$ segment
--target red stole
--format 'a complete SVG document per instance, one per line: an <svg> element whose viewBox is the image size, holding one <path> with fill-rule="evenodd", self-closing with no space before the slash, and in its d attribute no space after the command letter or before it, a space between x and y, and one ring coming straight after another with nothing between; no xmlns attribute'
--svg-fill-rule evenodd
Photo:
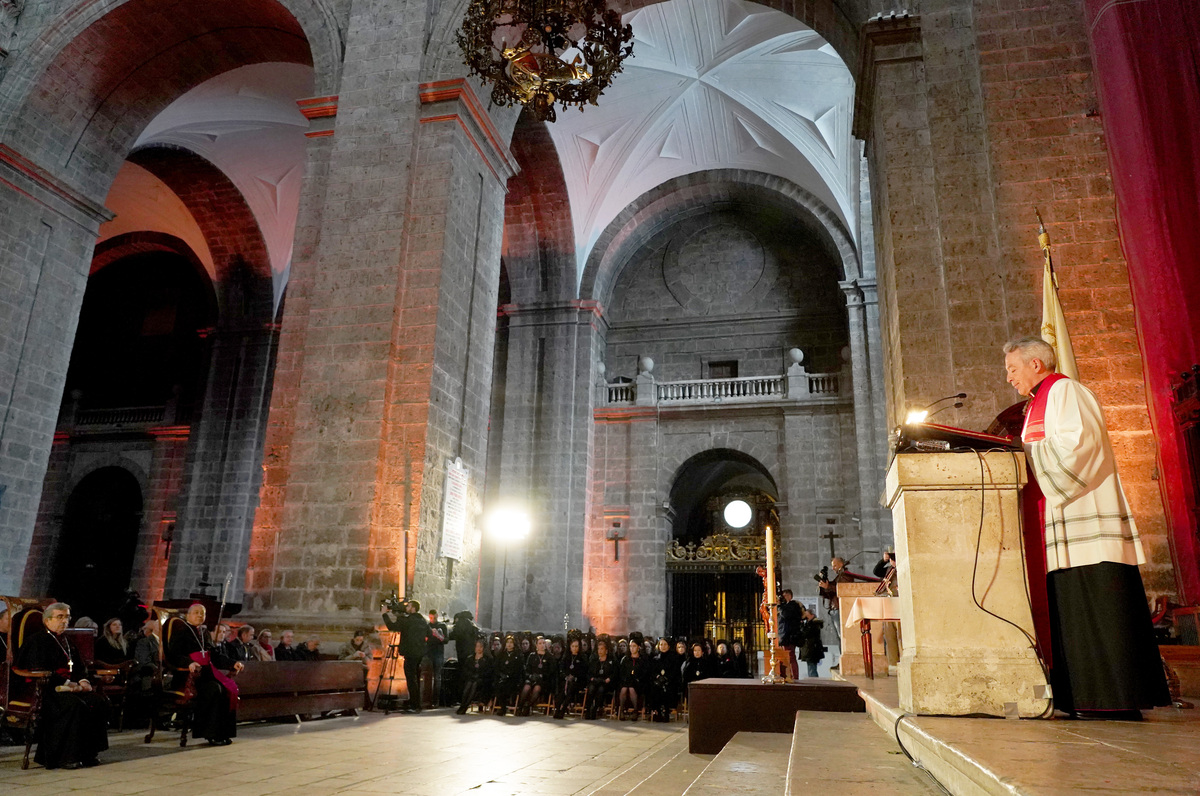
<svg viewBox="0 0 1200 796"><path fill-rule="evenodd" d="M1031 465L1027 462L1028 482L1021 495L1022 499L1023 531L1032 615L1040 652L1048 666L1053 666L1050 638L1051 634L1047 587L1047 569L1045 553L1044 522L1044 497L1037 483ZM1068 377L1058 373L1052 373L1044 379L1026 408L1025 423L1022 432L1022 439L1027 442L1040 441L1045 438L1044 423L1050 389L1055 382Z"/></svg>
<svg viewBox="0 0 1200 796"><path fill-rule="evenodd" d="M1045 440L1044 424L1049 392L1054 383L1068 377L1060 373L1052 373L1039 383L1038 388L1031 399L1027 408L1024 426L1022 432L1022 440L1028 442Z"/></svg>

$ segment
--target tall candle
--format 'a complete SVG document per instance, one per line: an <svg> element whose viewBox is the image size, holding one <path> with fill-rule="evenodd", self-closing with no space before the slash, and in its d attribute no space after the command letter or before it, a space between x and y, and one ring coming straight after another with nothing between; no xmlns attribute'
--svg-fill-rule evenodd
<svg viewBox="0 0 1200 796"><path fill-rule="evenodd" d="M769 606L774 606L776 602L775 573L775 560L773 538L774 533L772 527L768 525L766 529L766 562L767 576L765 582L767 591L766 601ZM775 626L774 613L772 608L770 625L767 632L772 632Z"/></svg>

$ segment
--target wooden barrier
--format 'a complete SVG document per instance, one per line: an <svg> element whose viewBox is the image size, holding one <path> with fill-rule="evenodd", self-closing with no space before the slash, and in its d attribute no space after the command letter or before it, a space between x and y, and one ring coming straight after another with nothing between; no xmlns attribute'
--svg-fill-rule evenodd
<svg viewBox="0 0 1200 796"><path fill-rule="evenodd" d="M235 678L239 691L238 721L250 721L291 716L313 715L331 711L359 710L365 707L366 693L366 667L356 661L288 661L272 662L250 661Z"/></svg>

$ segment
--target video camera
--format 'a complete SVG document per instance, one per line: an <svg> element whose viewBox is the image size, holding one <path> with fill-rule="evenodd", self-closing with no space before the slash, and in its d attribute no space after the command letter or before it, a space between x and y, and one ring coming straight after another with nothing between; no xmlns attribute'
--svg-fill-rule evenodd
<svg viewBox="0 0 1200 796"><path fill-rule="evenodd" d="M381 602L381 609L396 614L402 614L406 612L407 601L400 598L397 590L393 589L391 592L384 596Z"/></svg>
<svg viewBox="0 0 1200 796"><path fill-rule="evenodd" d="M819 583L821 582L825 582L829 580L829 566L823 566L819 573L812 575L813 579Z"/></svg>

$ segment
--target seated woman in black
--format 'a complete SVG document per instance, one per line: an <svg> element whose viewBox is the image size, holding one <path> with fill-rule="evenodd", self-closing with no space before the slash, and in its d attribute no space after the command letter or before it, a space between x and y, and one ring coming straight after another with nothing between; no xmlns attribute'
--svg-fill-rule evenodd
<svg viewBox="0 0 1200 796"><path fill-rule="evenodd" d="M715 676L722 678L733 678L738 677L736 660L734 658L728 644L725 640L719 640L716 645L715 664L716 662Z"/></svg>
<svg viewBox="0 0 1200 796"><path fill-rule="evenodd" d="M581 638L573 637L570 641L568 650L563 659L560 668L559 687L556 702L555 719L562 719L565 711L579 698L587 687L589 663L588 658L581 653L582 643Z"/></svg>
<svg viewBox="0 0 1200 796"><path fill-rule="evenodd" d="M611 699L618 676L617 664L609 655L608 641L604 639L598 639L595 645L596 653L589 663L587 702L587 708L585 714L585 719L592 720L596 719L599 709Z"/></svg>
<svg viewBox="0 0 1200 796"><path fill-rule="evenodd" d="M681 666L683 696L687 697L687 688L690 683L713 676L710 662L705 653L704 645L697 640L691 646L691 654Z"/></svg>
<svg viewBox="0 0 1200 796"><path fill-rule="evenodd" d="M96 639L94 652L94 656L97 662L112 665L117 665L133 659L132 646L123 634L123 627L120 618L112 618L107 621L100 636Z"/></svg>
<svg viewBox="0 0 1200 796"><path fill-rule="evenodd" d="M524 682L524 665L514 637L510 635L505 638L504 649L496 661L496 679L495 692L498 710L497 715L504 716L508 708L517 697Z"/></svg>
<svg viewBox="0 0 1200 796"><path fill-rule="evenodd" d="M641 643L631 640L628 646L628 654L620 661L619 670L618 714L622 721L628 716L637 722L639 712L639 700L644 691L650 662L642 655Z"/></svg>
<svg viewBox="0 0 1200 796"><path fill-rule="evenodd" d="M185 623L171 622L172 631L163 653L169 666L183 670L175 676L169 689L179 691L185 690L190 672L194 674L194 691L191 731L195 737L204 737L213 745L228 745L236 735L236 715L237 693L236 686L222 670L232 669L236 672L243 668L243 663L227 659L219 645L214 644L204 623L207 609L197 602L188 609Z"/></svg>
<svg viewBox="0 0 1200 796"><path fill-rule="evenodd" d="M746 678L750 677L749 662L749 658L741 640L734 640L731 645L731 653L733 657L735 665L735 672L734 677L742 678Z"/></svg>
<svg viewBox="0 0 1200 796"><path fill-rule="evenodd" d="M45 630L29 636L17 652L13 668L34 671L50 671L51 675L45 687L38 729L38 744L34 760L48 769L59 768L74 769L98 764L98 753L108 749L107 734L108 703L103 696L95 692L86 677L86 668L82 656L68 637L64 635L70 620L70 607L63 603L53 603L46 608L43 615Z"/></svg>
<svg viewBox="0 0 1200 796"><path fill-rule="evenodd" d="M557 661L547 652L547 640L543 637L538 637L536 644L536 649L527 656L525 667L525 680L518 703L517 715L524 716L530 715L531 705L537 705L542 696L554 694L558 671Z"/></svg>
<svg viewBox="0 0 1200 796"><path fill-rule="evenodd" d="M490 699L495 671L493 658L487 650L484 639L475 639L473 655L460 662L460 671L464 684L461 703L456 713L464 715L474 702L485 702Z"/></svg>
<svg viewBox="0 0 1200 796"><path fill-rule="evenodd" d="M664 637L659 640L656 651L651 659L647 687L647 706L653 715L653 721L660 722L669 721L669 712L678 705L682 664L668 639Z"/></svg>

